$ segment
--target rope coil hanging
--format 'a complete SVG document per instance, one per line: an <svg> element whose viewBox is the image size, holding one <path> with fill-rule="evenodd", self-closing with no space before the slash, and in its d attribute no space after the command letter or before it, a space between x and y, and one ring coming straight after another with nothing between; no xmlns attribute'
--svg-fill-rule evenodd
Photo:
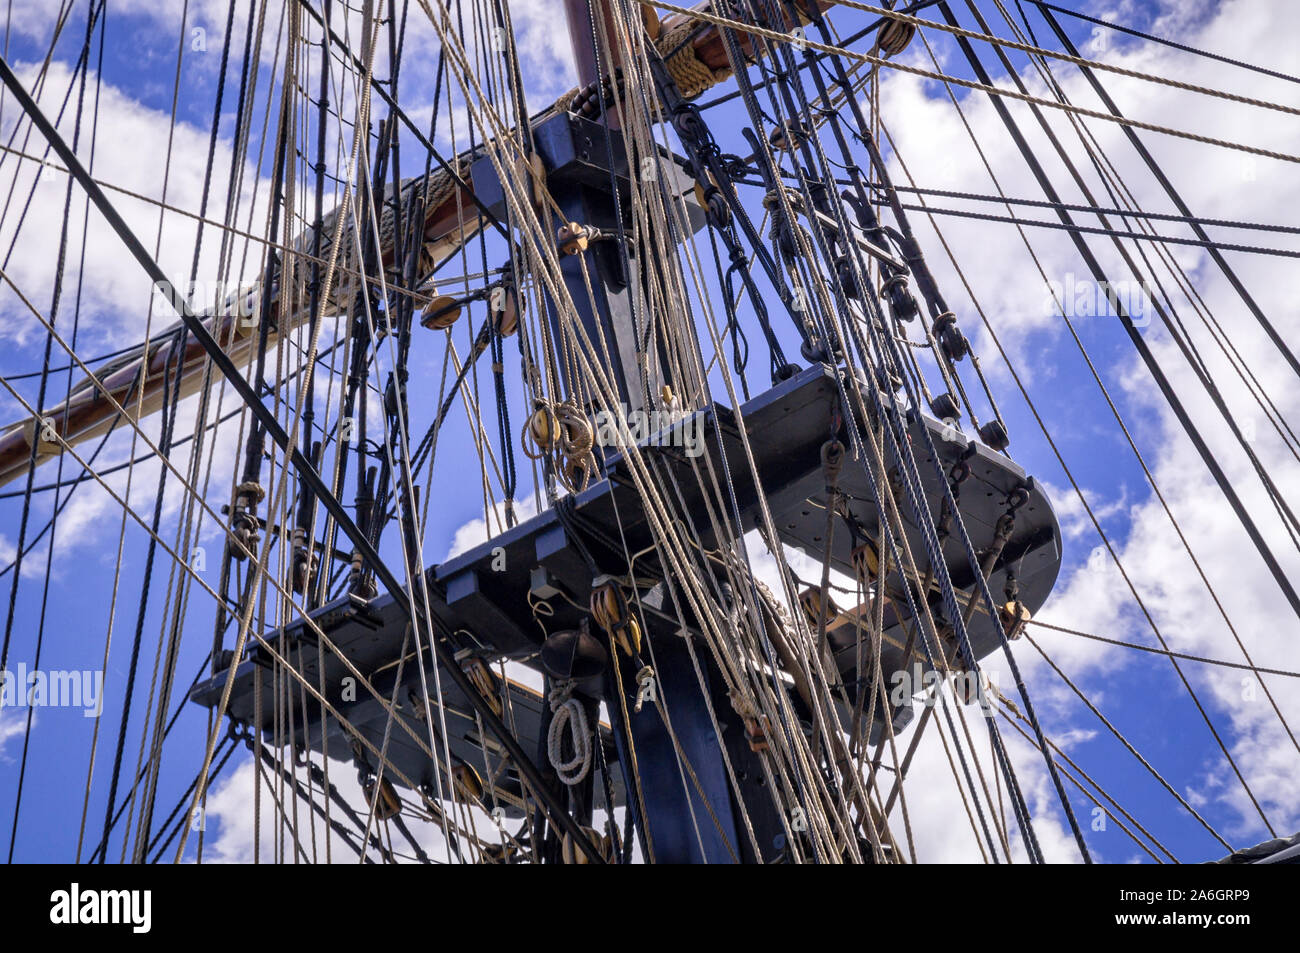
<svg viewBox="0 0 1300 953"><path fill-rule="evenodd" d="M572 696L572 681L558 682L550 692L549 699L552 715L547 737L547 753L549 762L560 780L567 786L579 785L588 775L592 761L591 733L585 709L581 701ZM564 752L566 732L573 755L566 759Z"/></svg>
<svg viewBox="0 0 1300 953"><path fill-rule="evenodd" d="M534 402L534 411L525 422L521 435L521 443L524 454L533 460L552 459L557 473L565 487L572 492L579 493L586 489L599 467L593 451L595 436L591 423L573 400L556 403L539 397Z"/></svg>

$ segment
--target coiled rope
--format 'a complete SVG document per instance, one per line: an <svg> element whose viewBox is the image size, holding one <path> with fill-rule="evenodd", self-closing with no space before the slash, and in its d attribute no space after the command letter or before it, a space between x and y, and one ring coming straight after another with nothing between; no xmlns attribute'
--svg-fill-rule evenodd
<svg viewBox="0 0 1300 953"><path fill-rule="evenodd" d="M568 786L576 785L585 780L591 768L592 754L590 739L590 730L585 709L581 701L572 696L572 681L556 683L549 695L549 702L553 716L548 730L547 751L549 762L561 781ZM567 729L573 756L567 760L564 755L564 744Z"/></svg>

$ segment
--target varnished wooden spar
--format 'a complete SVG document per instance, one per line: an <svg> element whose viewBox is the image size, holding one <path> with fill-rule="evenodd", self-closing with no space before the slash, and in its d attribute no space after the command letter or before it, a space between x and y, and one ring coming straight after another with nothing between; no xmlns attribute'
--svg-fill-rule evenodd
<svg viewBox="0 0 1300 953"><path fill-rule="evenodd" d="M165 367L176 366L180 323L161 331L149 344L92 371L103 388L86 379L77 384L70 400L7 427L0 434L0 486L27 472L32 456L32 442L38 439L36 465L59 456L67 448L106 434L118 419L119 407L133 420L150 415L163 407ZM647 29L663 54L675 53L668 64L688 97L696 95L730 75L726 47L718 28L678 14L661 22L647 14ZM423 237L426 261L430 269L475 235L482 223L464 174L459 185L447 171L434 171L426 184L429 199ZM260 282L254 282L205 318L209 331L236 365L242 368L257 354L258 329L246 302L260 302L263 292ZM282 333L289 333L310 319L308 301L293 301L283 308L278 287L272 289L268 346L274 346ZM180 359L179 396L190 397L202 387L206 360L203 347L190 336ZM335 291L349 288L351 232L345 227ZM381 228L381 259L385 268L393 264L391 209L385 211L386 227ZM328 257L328 244L334 233L336 209L322 223L322 257ZM300 253L311 249L313 233L309 228L295 243ZM450 164L459 171L467 170L473 156L467 151ZM752 53L752 37L741 35L735 37L744 52ZM542 115L552 114L573 96L568 93ZM338 300L327 303L326 317L340 312ZM401 188L405 194L417 187L419 180L407 179ZM691 30L699 27L698 35L688 40ZM822 10L834 3L820 0ZM708 9L708 2L695 8Z"/></svg>
<svg viewBox="0 0 1300 953"><path fill-rule="evenodd" d="M36 461L38 465L61 454L63 446L73 446L106 433L113 425L121 408L134 420L162 409L166 366L176 366L180 326L178 322L155 336L149 345L92 370L101 387L86 379L77 385L71 398L41 415L15 423L0 433L0 486L28 470L33 439L40 438ZM432 173L427 190L437 199L427 213L424 233L425 259L430 266L448 256L478 231L479 220L465 196L456 196L457 185L448 173ZM257 352L259 309L264 289L258 281L228 298L221 309L205 317L207 328L236 366L245 367ZM276 345L283 330L286 334L309 320L309 301L289 301L283 310L279 288L272 287L268 348ZM202 345L189 335L180 360L180 397L196 394L202 384L206 359ZM324 311L327 317L338 313L340 294L354 284L350 256L343 254L334 280L334 292ZM393 247L390 209L387 213L380 256L385 268L392 265ZM323 223L322 257L327 257L337 209ZM312 230L306 231L295 244L300 251L312 248ZM403 183L403 192L411 192L419 183L415 178ZM342 239L345 250L351 245L351 231L345 228Z"/></svg>

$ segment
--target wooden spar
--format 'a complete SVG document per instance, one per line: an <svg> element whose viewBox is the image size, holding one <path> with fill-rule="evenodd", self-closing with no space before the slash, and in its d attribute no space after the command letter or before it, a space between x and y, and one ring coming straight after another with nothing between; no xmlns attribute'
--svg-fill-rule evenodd
<svg viewBox="0 0 1300 953"><path fill-rule="evenodd" d="M32 441L40 436L36 465L58 456L63 450L107 433L119 416L114 400L134 419L152 414L163 407L164 369L177 360L173 349L180 326L175 324L133 353L94 370L104 389L81 380L69 400L45 411L40 418L28 417L0 430L0 487L26 472L31 461ZM427 260L431 265L444 259L477 233L480 221L474 203L453 184L449 194L426 211L424 240ZM244 321L231 300L222 312L208 317L208 329L239 368L247 365L256 354L256 326ZM581 24L582 30L570 29L581 78L595 74L587 16L588 0L565 0L566 13L573 24ZM705 24L691 44L697 58L721 77L729 68L726 46L717 27ZM180 363L180 397L196 394L202 385L206 360L202 346L189 337ZM282 329L287 334L309 319L305 301L282 309L279 292L272 293L271 310L277 324L271 328L267 346L276 345ZM658 32L664 36L691 18L678 13L660 23ZM380 252L385 266L391 265L392 243L390 233ZM451 165L465 171L472 156L467 151ZM742 50L751 52L752 37L740 34L736 38ZM336 275L335 287L347 287L352 278L343 273ZM335 211L324 220L325 235L332 236ZM296 243L299 249L309 248L310 231ZM261 287L257 283L239 294L241 299ZM823 10L833 5L833 0L818 0ZM327 307L326 315L339 313L336 305ZM350 230L344 229L344 242L350 244ZM694 8L706 9L711 5L705 1ZM414 180L404 182L404 191Z"/></svg>
<svg viewBox="0 0 1300 953"><path fill-rule="evenodd" d="M29 468L32 441L39 430L44 435L57 434L62 443L42 437L36 460L38 465L61 454L63 445L74 446L108 432L118 416L114 401L134 420L162 409L165 368L175 363L179 323L158 334L145 350L143 344L136 352L94 370L103 389L83 379L69 400L44 412L40 424L33 416L9 426L0 435L0 486L11 481ZM239 368L247 365L257 353L257 324L239 304L261 298L260 281L229 298L219 313L205 319L210 332ZM454 186L451 194L428 212L424 236L426 261L437 262L451 254L478 230L478 218L469 214L473 204L455 194ZM206 356L200 343L188 336L180 365L180 397L196 394L203 382ZM271 298L271 314L276 317L268 335L268 348L278 343L281 328L287 333L309 320L307 302L293 302L283 316L278 289ZM351 275L335 271L335 295L353 281ZM393 249L390 235L381 252L383 263L390 266ZM339 313L337 300L326 304L326 316ZM300 249L310 247L310 230L296 243ZM325 219L324 232L332 238L333 214ZM350 230L344 229L343 242L351 242ZM341 254L340 265L351 258Z"/></svg>
<svg viewBox="0 0 1300 953"><path fill-rule="evenodd" d="M730 75L730 63L725 42L718 28L683 14L674 14L660 22L661 35L667 35L682 24L693 23L703 28L698 36L691 43L697 58L716 73L721 72ZM747 55L763 54L763 48L752 34L734 31L733 35L741 51ZM836 0L816 0L817 9L824 11L836 6ZM692 5L689 9L708 11L713 4L706 2ZM800 23L808 23L808 19L801 16ZM787 25L791 27L796 25L792 20ZM781 11L782 17L787 15ZM670 51L660 50L665 53Z"/></svg>

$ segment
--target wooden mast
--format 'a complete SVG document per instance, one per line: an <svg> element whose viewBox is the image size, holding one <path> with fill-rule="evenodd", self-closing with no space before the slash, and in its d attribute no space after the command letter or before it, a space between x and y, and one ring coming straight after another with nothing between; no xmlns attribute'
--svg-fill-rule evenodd
<svg viewBox="0 0 1300 953"><path fill-rule="evenodd" d="M172 349L174 337L164 331L146 348L93 370L104 389L83 380L68 401L45 410L39 419L31 416L0 430L0 487L27 471L34 439L41 439L35 460L37 465L61 455L64 446L74 446L108 432L119 414L115 402L133 416L146 416L162 408L164 368L177 359ZM450 194L426 211L424 239L428 258L435 262L452 253L478 230L479 219L469 184L452 188ZM256 335L250 334L250 321L233 306L207 319L210 332L237 365L243 367L254 357ZM580 81L584 86L598 79L587 13L589 0L563 0ZM730 68L725 45L718 28L707 24L689 44L700 62L719 75ZM180 397L188 397L200 390L206 358L202 346L190 337L180 362ZM290 331L308 320L306 303L295 303L282 324ZM679 14L664 20L659 29L665 35L691 18ZM452 162L452 168L465 169L472 156L467 152ZM385 266L391 264L392 242L380 250ZM279 292L272 297L272 314L281 312ZM736 37L744 50L750 50L750 37ZM275 344L279 334L273 328L268 344ZM829 0L818 0L823 9L833 5ZM596 0L607 19L609 8ZM707 0L694 9L708 9Z"/></svg>

